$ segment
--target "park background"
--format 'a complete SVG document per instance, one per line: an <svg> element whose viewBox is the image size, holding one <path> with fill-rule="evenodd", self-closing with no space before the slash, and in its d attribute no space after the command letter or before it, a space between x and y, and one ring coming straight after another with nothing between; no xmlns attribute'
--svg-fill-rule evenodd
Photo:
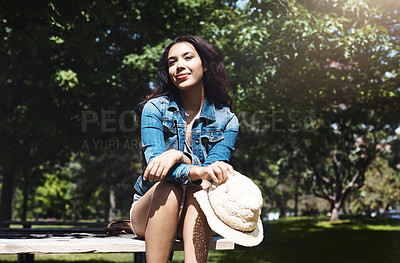
<svg viewBox="0 0 400 263"><path fill-rule="evenodd" d="M2 85L0 99L0 220L75 220L110 221L116 219L127 219L135 180L142 170L140 151L140 118L134 110L154 85L157 63L162 51L176 36L194 34L205 38L222 50L232 89L233 110L239 118L240 132L232 162L235 169L250 177L262 190L264 200L263 217L265 221L266 237L262 245L252 250L238 249L233 252L211 255L211 260L223 262L294 262L396 262L400 257L400 220L385 218L400 207L400 2L395 0L281 0L219 1L215 0L133 1L129 0L119 1L84 0L80 1L2 1L0 5L0 77Z"/></svg>

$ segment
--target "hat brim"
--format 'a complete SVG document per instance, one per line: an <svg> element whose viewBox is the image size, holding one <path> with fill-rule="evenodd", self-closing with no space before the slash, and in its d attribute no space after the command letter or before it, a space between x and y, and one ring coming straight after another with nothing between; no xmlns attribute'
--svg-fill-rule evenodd
<svg viewBox="0 0 400 263"><path fill-rule="evenodd" d="M259 218L255 229L251 232L242 232L238 230L233 229L218 218L210 204L206 190L201 190L194 193L194 197L195 197L207 219L207 221L211 229L223 237L239 245L248 247L255 246L259 245L262 241L264 236L263 233L263 227L261 219Z"/></svg>

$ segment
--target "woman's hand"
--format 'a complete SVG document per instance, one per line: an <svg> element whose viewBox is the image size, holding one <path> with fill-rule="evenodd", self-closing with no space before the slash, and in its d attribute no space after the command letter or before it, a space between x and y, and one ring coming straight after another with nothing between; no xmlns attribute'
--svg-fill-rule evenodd
<svg viewBox="0 0 400 263"><path fill-rule="evenodd" d="M172 149L167 151L166 151L159 155L153 158L147 166L145 170L143 176L143 180L147 180L148 177L150 182L155 181L160 181L164 179L168 172L175 164L183 162L182 161L182 156L184 156L183 153L177 150ZM186 158L188 157L183 157Z"/></svg>
<svg viewBox="0 0 400 263"><path fill-rule="evenodd" d="M205 180L212 179L215 183L220 184L224 183L228 178L228 174L234 175L234 171L233 167L229 164L221 161L217 161L208 166L205 167L197 166L194 167L190 170L189 175L192 181L196 180L201 179Z"/></svg>

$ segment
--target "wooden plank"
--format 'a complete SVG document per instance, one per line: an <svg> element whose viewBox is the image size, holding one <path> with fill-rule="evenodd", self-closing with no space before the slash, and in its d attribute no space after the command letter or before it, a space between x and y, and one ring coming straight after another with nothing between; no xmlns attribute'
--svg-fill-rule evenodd
<svg viewBox="0 0 400 263"><path fill-rule="evenodd" d="M17 229L9 228L0 228L0 233L30 233L34 234L45 233L104 233L103 228L31 228L33 229L25 228L15 228Z"/></svg>
<svg viewBox="0 0 400 263"><path fill-rule="evenodd" d="M64 237L46 237L12 238L0 238L0 254L22 254L26 253L33 254L54 254L61 253L65 254L76 253L111 253L134 252L145 252L145 242L142 240L137 238L133 235L107 236L101 236L89 235L85 236L81 234L79 237L70 236ZM210 249L215 250L229 250L234 249L234 243L225 239L218 237L213 237L210 245ZM174 251L183 250L183 242L175 242Z"/></svg>
<svg viewBox="0 0 400 263"><path fill-rule="evenodd" d="M86 222L78 221L80 222L66 221L4 221L0 222L3 224L14 225L26 225L30 226L35 225L39 225L58 226L80 226L101 227L106 227L109 222Z"/></svg>

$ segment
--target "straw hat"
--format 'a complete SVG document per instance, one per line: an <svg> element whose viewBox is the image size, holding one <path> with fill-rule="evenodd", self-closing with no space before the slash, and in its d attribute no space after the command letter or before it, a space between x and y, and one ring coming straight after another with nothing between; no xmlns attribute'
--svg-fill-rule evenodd
<svg viewBox="0 0 400 263"><path fill-rule="evenodd" d="M197 191L194 195L202 210L206 216L209 225L212 230L237 244L244 246L255 246L261 243L263 239L263 227L260 217L263 201L260 189L247 177L235 171L235 175L229 175L227 181L220 185L211 185L208 189Z"/></svg>

